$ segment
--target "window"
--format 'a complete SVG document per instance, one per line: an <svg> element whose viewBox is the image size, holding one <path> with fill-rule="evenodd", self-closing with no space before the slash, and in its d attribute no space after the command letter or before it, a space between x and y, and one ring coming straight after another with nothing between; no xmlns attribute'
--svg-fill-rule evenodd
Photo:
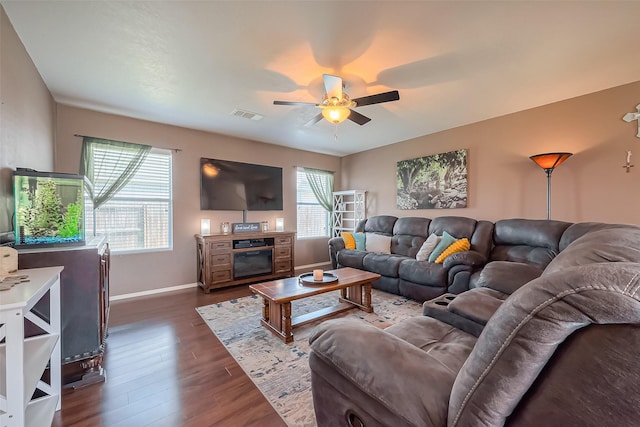
<svg viewBox="0 0 640 427"><path fill-rule="evenodd" d="M168 249L172 249L172 195L171 190L172 164L170 151L153 148L128 183L103 205L94 210L91 199L86 200L87 213L85 225L88 232L92 232L95 222L95 235L106 235L112 251L138 251ZM99 145L93 151L93 163L102 165L113 163L111 168L105 167L101 170L118 171L117 163L122 163L122 157L128 155ZM96 187L102 185L107 179L106 173L98 170L94 178Z"/></svg>
<svg viewBox="0 0 640 427"><path fill-rule="evenodd" d="M331 194L333 187L333 173L331 172L299 168L297 171L297 238L322 237L328 237L330 232L330 213L317 198L307 176L308 173L313 174L313 179L324 189L325 206L331 206ZM328 199L326 196L327 192L329 195Z"/></svg>

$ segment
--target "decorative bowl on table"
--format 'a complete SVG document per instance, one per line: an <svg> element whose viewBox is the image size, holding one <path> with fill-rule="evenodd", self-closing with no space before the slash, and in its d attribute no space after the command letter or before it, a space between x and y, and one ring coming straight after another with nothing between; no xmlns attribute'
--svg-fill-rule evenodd
<svg viewBox="0 0 640 427"><path fill-rule="evenodd" d="M325 285L337 282L338 281L338 277L332 273L328 272L324 272L321 280L315 280L314 278L313 271L308 273L304 273L299 276L299 283L303 285Z"/></svg>

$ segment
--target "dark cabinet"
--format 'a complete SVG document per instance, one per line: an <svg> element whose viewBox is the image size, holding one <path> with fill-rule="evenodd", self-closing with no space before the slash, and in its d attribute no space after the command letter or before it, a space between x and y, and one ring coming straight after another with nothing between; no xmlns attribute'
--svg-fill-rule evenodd
<svg viewBox="0 0 640 427"><path fill-rule="evenodd" d="M68 386L78 387L105 380L102 362L107 331L109 312L109 286L110 252L104 237L95 237L83 246L20 249L18 257L19 268L24 269L54 266L65 266L61 276L60 290L61 296L61 341L62 383Z"/></svg>

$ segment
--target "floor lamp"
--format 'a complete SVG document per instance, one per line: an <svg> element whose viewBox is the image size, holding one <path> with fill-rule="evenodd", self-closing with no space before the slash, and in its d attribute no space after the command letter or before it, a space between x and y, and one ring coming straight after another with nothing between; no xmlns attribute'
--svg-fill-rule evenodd
<svg viewBox="0 0 640 427"><path fill-rule="evenodd" d="M571 153L562 152L560 153L547 153L530 156L530 159L533 161L545 171L547 175L547 220L551 219L551 175L554 169L561 164L573 154Z"/></svg>

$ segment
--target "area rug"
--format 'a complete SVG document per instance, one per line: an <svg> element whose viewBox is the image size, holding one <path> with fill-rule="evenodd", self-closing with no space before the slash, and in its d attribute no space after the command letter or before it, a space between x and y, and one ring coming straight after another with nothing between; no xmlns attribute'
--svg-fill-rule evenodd
<svg viewBox="0 0 640 427"><path fill-rule="evenodd" d="M256 295L196 308L198 312L210 328L287 424L292 427L312 427L316 425L312 401L310 371L308 364L309 343L308 339L312 331L322 320L310 323L294 329L294 342L286 344L260 324L262 305L262 299ZM357 309L350 310L336 315L330 318L357 318L381 328L385 328L405 318L421 315L421 304L399 296L373 290L371 295L375 313L367 313ZM333 305L337 302L340 291L336 291L292 302L292 315L295 316Z"/></svg>

